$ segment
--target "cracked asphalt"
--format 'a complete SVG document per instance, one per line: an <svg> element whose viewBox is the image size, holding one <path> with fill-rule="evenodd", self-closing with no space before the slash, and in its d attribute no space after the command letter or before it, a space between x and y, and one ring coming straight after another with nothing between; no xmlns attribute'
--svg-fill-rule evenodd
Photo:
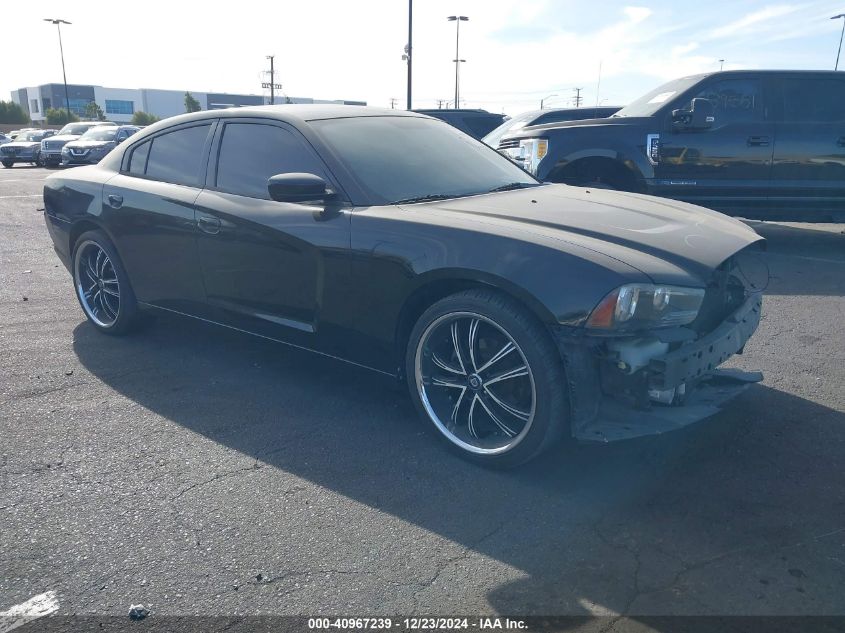
<svg viewBox="0 0 845 633"><path fill-rule="evenodd" d="M739 615L845 615L845 236L842 225L751 224L771 242L765 259L772 273L760 329L733 366L765 372L765 382L751 387L720 414L681 432L610 445L564 447L516 472L492 472L457 460L424 431L405 395L380 376L274 344L190 321L160 318L129 338L102 337L87 325L42 223L40 193L48 170L18 166L0 175L0 611L52 590L63 614L126 614L130 604L145 603L156 614L332 614Z"/></svg>

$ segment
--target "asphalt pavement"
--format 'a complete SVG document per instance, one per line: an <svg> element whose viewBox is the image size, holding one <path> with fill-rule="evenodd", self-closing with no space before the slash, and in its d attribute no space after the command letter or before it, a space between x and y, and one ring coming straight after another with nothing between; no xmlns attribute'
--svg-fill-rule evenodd
<svg viewBox="0 0 845 633"><path fill-rule="evenodd" d="M54 253L42 219L40 191L49 170L20 166L0 171L0 612L48 593L57 613L126 615L131 604L145 603L155 615L332 614L753 615L845 615L845 225L751 223L770 242L765 261L771 273L761 326L743 354L728 365L765 372L764 382L752 386L717 416L679 432L614 444L564 447L512 473L486 470L455 458L421 427L407 395L379 375L276 344L186 320L160 317L127 339L99 335L87 324L73 294L70 277Z"/></svg>

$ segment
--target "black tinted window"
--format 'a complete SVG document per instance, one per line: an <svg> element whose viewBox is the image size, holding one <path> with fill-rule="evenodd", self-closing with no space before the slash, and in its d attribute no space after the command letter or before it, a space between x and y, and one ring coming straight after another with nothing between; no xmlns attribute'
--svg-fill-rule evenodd
<svg viewBox="0 0 845 633"><path fill-rule="evenodd" d="M200 171L202 152L207 135L211 124L189 127L161 135L153 139L147 163L146 173L148 177L168 182L193 186L199 185L200 179Z"/></svg>
<svg viewBox="0 0 845 633"><path fill-rule="evenodd" d="M147 160L151 143L149 140L136 147L131 152L129 166L128 170L130 174L137 175L142 175L145 173Z"/></svg>
<svg viewBox="0 0 845 633"><path fill-rule="evenodd" d="M267 182L270 177L282 173L311 173L326 178L324 169L310 148L292 132L276 126L250 123L228 123L224 129L219 156L216 185L218 189L243 196L268 199Z"/></svg>
<svg viewBox="0 0 845 633"><path fill-rule="evenodd" d="M829 122L845 120L845 81L834 79L787 79L783 81L784 99L784 120L791 122Z"/></svg>
<svg viewBox="0 0 845 633"><path fill-rule="evenodd" d="M497 127L502 122L502 118L486 117L479 117L467 117L464 121L465 124L469 129L474 137L479 138L483 137Z"/></svg>
<svg viewBox="0 0 845 633"><path fill-rule="evenodd" d="M715 124L716 127L731 123L761 121L765 118L761 94L761 81L754 79L729 79L710 84L693 97L709 99L714 107ZM691 107L691 100L684 108Z"/></svg>

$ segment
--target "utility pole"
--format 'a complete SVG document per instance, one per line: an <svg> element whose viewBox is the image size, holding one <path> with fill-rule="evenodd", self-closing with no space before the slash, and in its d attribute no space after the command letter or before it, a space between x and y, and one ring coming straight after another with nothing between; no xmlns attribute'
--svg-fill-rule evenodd
<svg viewBox="0 0 845 633"><path fill-rule="evenodd" d="M69 104L69 99L64 60L60 25L63 24L69 25L72 23L61 19L53 19L49 18L43 20L57 25L60 47L60 51L63 73L64 90L66 101L66 108L69 121L71 117L71 114Z"/></svg>
<svg viewBox="0 0 845 633"><path fill-rule="evenodd" d="M469 17L461 15L454 16L448 16L447 20L456 22L456 50L454 62L456 64L455 75L455 93L454 108L458 109L460 104L459 93L459 75L460 63L467 61L459 57L459 43L460 21L468 21Z"/></svg>
<svg viewBox="0 0 845 633"><path fill-rule="evenodd" d="M396 98L391 97L390 100L390 105L391 109L395 109L395 107L397 100Z"/></svg>
<svg viewBox="0 0 845 633"><path fill-rule="evenodd" d="M271 105L275 105L275 97L274 64L274 55L269 55L265 57L270 60L270 99Z"/></svg>
<svg viewBox="0 0 845 633"><path fill-rule="evenodd" d="M840 14L829 18L833 20L843 18L843 24L842 31L840 37L839 47L837 53L835 68L834 70L838 70L838 65L840 57L843 39L845 36L845 14Z"/></svg>
<svg viewBox="0 0 845 633"><path fill-rule="evenodd" d="M582 102L582 98L580 95L582 88L578 87L577 86L574 90L576 94L575 99L574 97L575 107L579 108Z"/></svg>
<svg viewBox="0 0 845 633"><path fill-rule="evenodd" d="M724 61L726 60L722 59L717 60L720 62L720 72L723 71Z"/></svg>
<svg viewBox="0 0 845 633"><path fill-rule="evenodd" d="M413 0L408 0L408 38L404 57L407 62L407 110L412 110L412 30Z"/></svg>

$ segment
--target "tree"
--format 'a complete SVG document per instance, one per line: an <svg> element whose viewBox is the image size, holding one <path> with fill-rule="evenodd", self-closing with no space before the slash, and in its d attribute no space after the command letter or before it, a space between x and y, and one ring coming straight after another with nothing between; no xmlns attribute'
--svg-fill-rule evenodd
<svg viewBox="0 0 845 633"><path fill-rule="evenodd" d="M132 120L132 124L142 126L150 125L160 120L160 118L152 114L141 111L136 111L133 115Z"/></svg>
<svg viewBox="0 0 845 633"><path fill-rule="evenodd" d="M200 103L190 92L186 92L184 98L185 108L187 113L200 111L202 108Z"/></svg>
<svg viewBox="0 0 845 633"><path fill-rule="evenodd" d="M63 125L70 122L76 122L80 120L78 116L72 112L68 113L67 109L51 108L47 110L46 115L47 123L51 125Z"/></svg>
<svg viewBox="0 0 845 633"><path fill-rule="evenodd" d="M0 123L17 124L24 124L30 122L30 118L24 109L18 104L12 101L0 101Z"/></svg>
<svg viewBox="0 0 845 633"><path fill-rule="evenodd" d="M97 103L93 102L89 102L86 106L85 111L85 117L89 119L94 120L105 121L106 119L105 115L100 107Z"/></svg>

